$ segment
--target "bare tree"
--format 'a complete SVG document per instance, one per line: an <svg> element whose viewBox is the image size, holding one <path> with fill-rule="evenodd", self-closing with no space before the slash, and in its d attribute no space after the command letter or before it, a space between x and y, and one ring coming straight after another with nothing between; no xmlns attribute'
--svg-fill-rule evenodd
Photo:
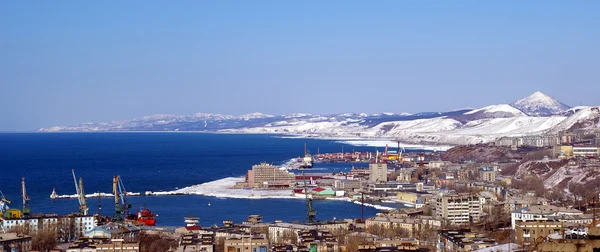
<svg viewBox="0 0 600 252"><path fill-rule="evenodd" d="M215 244L215 251L218 252L225 251L225 239L224 237L220 237L216 239Z"/></svg>
<svg viewBox="0 0 600 252"><path fill-rule="evenodd" d="M26 235L31 236L32 241L31 246L33 250L37 250L42 252L46 252L54 249L57 244L57 240L58 236L56 231L56 227L52 226L48 226L47 228L36 230L32 229L30 225L18 225L9 229L8 232Z"/></svg>
<svg viewBox="0 0 600 252"><path fill-rule="evenodd" d="M347 237L346 240L345 246L346 250L344 251L358 251L359 245L364 245L373 244L372 240L365 236L361 235L359 235L355 236Z"/></svg>
<svg viewBox="0 0 600 252"><path fill-rule="evenodd" d="M281 240L282 242L286 244L298 244L298 234L294 231L290 230L286 230L282 233Z"/></svg>
<svg viewBox="0 0 600 252"><path fill-rule="evenodd" d="M163 252L168 251L172 248L178 247L178 241L176 240L165 237L155 234L141 233L140 238L140 251L145 252Z"/></svg>

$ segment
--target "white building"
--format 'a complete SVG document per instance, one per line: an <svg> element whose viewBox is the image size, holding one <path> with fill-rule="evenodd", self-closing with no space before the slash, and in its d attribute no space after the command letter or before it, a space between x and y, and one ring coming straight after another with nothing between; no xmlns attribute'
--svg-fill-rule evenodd
<svg viewBox="0 0 600 252"><path fill-rule="evenodd" d="M517 220L522 221L548 220L549 217L556 217L560 218L564 216L577 215L583 215L583 212L575 209L571 209L563 207L552 206L546 205L535 205L515 210L511 214L511 225L514 230Z"/></svg>
<svg viewBox="0 0 600 252"><path fill-rule="evenodd" d="M2 226L4 230L9 230L15 227L23 227L28 226L31 231L37 231L41 229L50 228L54 228L60 225L66 227L71 226L71 221L73 221L74 235L77 237L83 236L84 233L93 229L96 225L95 221L93 216L54 216L50 215L50 216L33 217L16 219L0 219L0 226Z"/></svg>
<svg viewBox="0 0 600 252"><path fill-rule="evenodd" d="M599 148L597 147L573 147L573 155L576 156L598 156L599 152Z"/></svg>

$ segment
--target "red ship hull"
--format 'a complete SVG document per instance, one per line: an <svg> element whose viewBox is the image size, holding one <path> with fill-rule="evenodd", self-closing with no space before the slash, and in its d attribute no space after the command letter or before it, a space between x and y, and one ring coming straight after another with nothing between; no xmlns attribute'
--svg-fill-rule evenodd
<svg viewBox="0 0 600 252"><path fill-rule="evenodd" d="M137 221L147 226L155 226L156 221L155 216L151 211L147 209L142 209L138 214L138 216Z"/></svg>
<svg viewBox="0 0 600 252"><path fill-rule="evenodd" d="M138 218L138 222L142 223L147 226L155 226L155 224L156 220L153 218L152 219L146 218Z"/></svg>

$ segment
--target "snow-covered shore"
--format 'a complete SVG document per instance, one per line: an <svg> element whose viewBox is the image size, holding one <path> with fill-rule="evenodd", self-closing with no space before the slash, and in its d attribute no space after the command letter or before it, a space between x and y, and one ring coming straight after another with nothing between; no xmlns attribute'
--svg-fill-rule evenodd
<svg viewBox="0 0 600 252"><path fill-rule="evenodd" d="M198 195L221 198L244 199L294 199L305 200L305 194L295 194L290 190L263 190L241 189L234 188L236 183L245 181L243 177L228 177L217 180L187 187L171 191L161 191L155 192L147 191L142 195L149 196L185 195ZM364 206L386 211L395 210L395 208L368 203L364 203ZM352 200L351 198L345 197L331 197L326 200L334 200L351 202L357 204L361 204L361 202ZM115 195L111 193L95 193L86 195L87 198L102 197L112 197ZM56 199L78 198L76 194L71 195L57 195ZM127 196L139 196L143 193L131 192Z"/></svg>
<svg viewBox="0 0 600 252"><path fill-rule="evenodd" d="M147 192L146 195L197 195L209 196L213 197L224 198L249 199L298 199L302 200L306 197L301 194L295 194L290 190L262 190L240 189L233 188L237 182L244 182L244 177L229 177L221 179L172 191L156 192ZM395 208L377 205L369 203L363 203L367 207L371 207L380 210L395 210ZM328 200L337 200L351 202L357 204L361 204L361 202L354 201L347 197L326 198Z"/></svg>
<svg viewBox="0 0 600 252"><path fill-rule="evenodd" d="M300 198L292 194L292 190L259 190L239 189L233 188L237 182L244 182L244 177L228 177L225 178L205 183L191 186L172 191L154 192L145 193L148 195L179 195L183 194L190 195L199 195L216 197L221 198L255 199L278 198Z"/></svg>

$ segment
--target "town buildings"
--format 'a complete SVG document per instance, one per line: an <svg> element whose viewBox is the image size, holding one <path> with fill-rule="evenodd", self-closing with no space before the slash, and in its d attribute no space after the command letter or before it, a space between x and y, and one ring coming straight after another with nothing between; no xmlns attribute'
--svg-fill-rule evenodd
<svg viewBox="0 0 600 252"><path fill-rule="evenodd" d="M140 246L139 242L128 242L122 239L96 238L80 238L73 243L67 248L66 252L140 252Z"/></svg>
<svg viewBox="0 0 600 252"><path fill-rule="evenodd" d="M0 252L6 252L4 251L10 252L14 251L25 252L29 252L31 249L31 242L32 240L30 236L13 233L0 233Z"/></svg>
<svg viewBox="0 0 600 252"><path fill-rule="evenodd" d="M547 220L550 218L555 219L559 219L564 216L577 215L581 215L584 213L578 210L562 207L553 206L547 205L535 205L515 210L511 214L511 222L513 230L516 226L516 222L519 221Z"/></svg>
<svg viewBox="0 0 600 252"><path fill-rule="evenodd" d="M238 238L229 238L225 239L224 244L225 252L267 252L269 245L269 241L266 236L267 235L261 234L247 234L242 236Z"/></svg>
<svg viewBox="0 0 600 252"><path fill-rule="evenodd" d="M402 229L408 233L412 238L416 233L426 229L431 229L440 228L442 224L440 220L437 220L429 216L409 217L389 216L376 216L365 220L366 231L374 227L380 227L386 229Z"/></svg>
<svg viewBox="0 0 600 252"><path fill-rule="evenodd" d="M437 239L437 246L436 251L441 252L452 252L469 251L473 251L489 247L496 245L496 241L494 239L486 237L485 235L472 232L468 229L457 229L453 230L443 230L438 232Z"/></svg>
<svg viewBox="0 0 600 252"><path fill-rule="evenodd" d="M477 194L463 194L446 194L436 198L435 207L435 217L442 220L449 225L465 225L471 223L476 223L480 221L483 208L480 198Z"/></svg>
<svg viewBox="0 0 600 252"><path fill-rule="evenodd" d="M563 225L561 222L551 219L550 220L528 221L516 221L515 226L515 240L517 244L522 244L526 246L530 245L539 237L546 238L547 236L554 237L562 238L563 232Z"/></svg>
<svg viewBox="0 0 600 252"><path fill-rule="evenodd" d="M0 226L5 230L9 230L18 227L25 227L34 232L47 228L52 228L62 230L63 239L66 240L81 237L86 233L90 231L96 227L96 223L94 217L90 215L80 215L74 214L63 216L59 216L55 214L48 214L44 215L34 215L24 218L16 218L0 219Z"/></svg>

